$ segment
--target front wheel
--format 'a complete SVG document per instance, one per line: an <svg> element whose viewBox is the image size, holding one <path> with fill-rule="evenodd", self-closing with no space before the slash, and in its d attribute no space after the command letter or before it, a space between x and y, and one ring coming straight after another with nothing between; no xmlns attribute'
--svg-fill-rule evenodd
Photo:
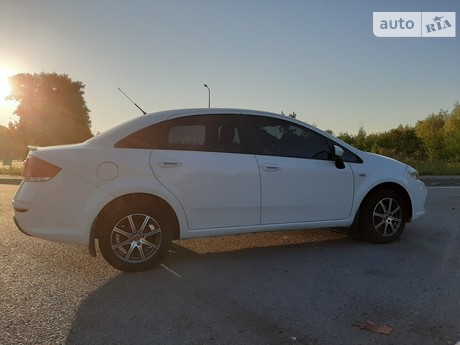
<svg viewBox="0 0 460 345"><path fill-rule="evenodd" d="M360 211L359 225L361 232L368 241L375 243L388 243L393 241L400 237L404 229L406 221L406 214L404 202L397 192L390 190L380 190L368 197L365 201Z"/></svg>
<svg viewBox="0 0 460 345"><path fill-rule="evenodd" d="M102 254L108 263L119 270L130 272L143 271L152 268L167 253L171 240L171 233L168 220L163 214L160 209L155 209L155 205L133 204L123 203L107 210L103 216L102 228L99 237L99 246Z"/></svg>

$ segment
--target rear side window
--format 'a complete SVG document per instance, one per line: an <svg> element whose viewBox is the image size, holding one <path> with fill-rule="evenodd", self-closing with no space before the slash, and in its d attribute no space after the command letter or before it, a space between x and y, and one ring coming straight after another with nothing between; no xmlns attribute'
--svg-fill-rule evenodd
<svg viewBox="0 0 460 345"><path fill-rule="evenodd" d="M182 150L192 150L194 149L199 150L203 149L205 144L206 138L206 126L197 124L196 125L193 124L189 125L182 125L172 126L167 129L168 133L166 143L166 147L171 149Z"/></svg>
<svg viewBox="0 0 460 345"><path fill-rule="evenodd" d="M253 140L247 134L247 128L241 123L241 119L239 115L216 115L201 115L178 118L165 121L145 128L134 133L119 141L114 147L121 148L156 149L175 150L204 151L219 152L242 153L249 153Z"/></svg>

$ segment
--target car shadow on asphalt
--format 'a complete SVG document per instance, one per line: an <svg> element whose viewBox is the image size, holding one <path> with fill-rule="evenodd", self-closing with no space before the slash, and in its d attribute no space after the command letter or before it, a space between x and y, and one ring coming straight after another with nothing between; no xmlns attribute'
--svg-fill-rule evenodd
<svg viewBox="0 0 460 345"><path fill-rule="evenodd" d="M114 275L80 302L65 344L329 344L345 343L386 345L404 342L408 336L416 344L431 344L435 339L454 340L455 322L431 311L434 303L444 309L453 302L436 293L441 286L456 283L446 280L427 284L425 276L429 266L420 266L418 259L420 252L430 254L412 240L417 231L417 225L402 239L387 245L372 245L365 242L349 241L344 233L324 229L316 230L241 235L181 241L175 241L161 265L150 271L129 274L119 273ZM351 326L358 320L368 320L397 328L391 336L378 336ZM414 293L414 287L424 287L422 293ZM431 268L435 273L437 265L436 261Z"/></svg>
<svg viewBox="0 0 460 345"><path fill-rule="evenodd" d="M170 251L159 267L146 272L124 274L120 273L96 290L81 303L67 338L67 344L135 344L243 344L247 343L284 344L295 338L299 344L311 342L293 328L298 327L290 323L289 318L298 319L295 315L296 295L300 298L304 293L299 285L312 283L304 278L312 274L316 275L329 264L328 253L339 247L348 247L350 251L354 245L348 241L343 233L327 230L309 231L251 234L179 241L173 243ZM293 308L291 316L289 309L291 303Z"/></svg>

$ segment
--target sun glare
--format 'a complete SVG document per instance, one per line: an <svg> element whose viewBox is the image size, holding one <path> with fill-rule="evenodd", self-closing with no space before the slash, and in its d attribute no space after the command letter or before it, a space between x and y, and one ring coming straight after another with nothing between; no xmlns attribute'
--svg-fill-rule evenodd
<svg viewBox="0 0 460 345"><path fill-rule="evenodd" d="M0 68L0 104L4 104L8 102L5 99L6 96L10 94L11 90L11 86L9 82L8 78L13 75L13 73L7 70Z"/></svg>

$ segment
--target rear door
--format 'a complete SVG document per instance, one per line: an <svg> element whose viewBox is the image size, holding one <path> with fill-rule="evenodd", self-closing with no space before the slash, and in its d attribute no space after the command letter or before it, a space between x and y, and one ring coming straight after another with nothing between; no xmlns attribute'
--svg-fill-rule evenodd
<svg viewBox="0 0 460 345"><path fill-rule="evenodd" d="M260 183L258 163L254 155L249 153L252 138L248 137L246 129L240 124L240 115L199 115L173 119L157 125L159 138L157 148L153 150L150 160L151 167L155 175L162 184L177 197L184 209L189 228L193 230L199 229L256 225L260 224Z"/></svg>

